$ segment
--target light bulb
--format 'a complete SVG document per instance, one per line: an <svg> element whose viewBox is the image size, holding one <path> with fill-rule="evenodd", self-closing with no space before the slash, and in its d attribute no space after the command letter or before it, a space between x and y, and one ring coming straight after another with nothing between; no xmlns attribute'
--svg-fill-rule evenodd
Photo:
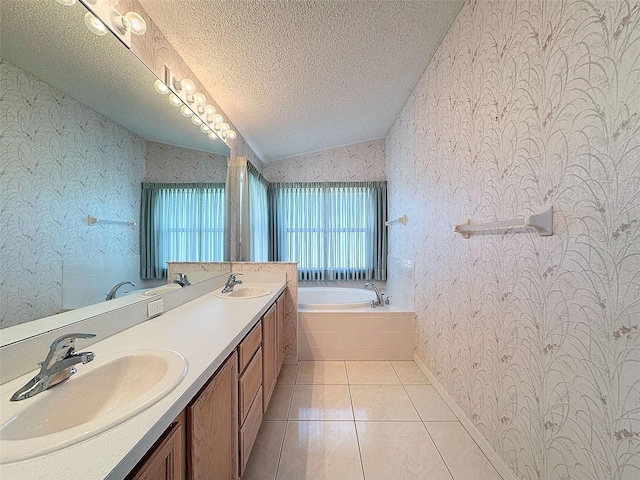
<svg viewBox="0 0 640 480"><path fill-rule="evenodd" d="M226 134L226 138L232 140L236 138L236 132L233 130L228 130L229 131L225 132Z"/></svg>
<svg viewBox="0 0 640 480"><path fill-rule="evenodd" d="M179 97L172 93L169 97L169 101L171 104L172 105L177 107L183 104L182 100Z"/></svg>
<svg viewBox="0 0 640 480"><path fill-rule="evenodd" d="M225 132L229 130L230 130L230 128L229 124L225 123L222 123L220 126L220 128L221 132Z"/></svg>
<svg viewBox="0 0 640 480"><path fill-rule="evenodd" d="M202 120L196 115L193 115L191 118L192 123L195 125L199 125L203 124Z"/></svg>
<svg viewBox="0 0 640 480"><path fill-rule="evenodd" d="M157 92L163 95L169 93L169 89L160 79L156 79L154 83L154 87Z"/></svg>
<svg viewBox="0 0 640 480"><path fill-rule="evenodd" d="M207 117L207 119L210 123L212 121L212 117L215 115L216 111L215 107L209 104L206 104L204 108L204 112Z"/></svg>
<svg viewBox="0 0 640 480"><path fill-rule="evenodd" d="M115 7L119 2L119 0L105 0L109 5L110 3L110 5Z"/></svg>
<svg viewBox="0 0 640 480"><path fill-rule="evenodd" d="M193 116L193 112L185 105L183 105L180 110L182 115L186 117L190 117Z"/></svg>
<svg viewBox="0 0 640 480"><path fill-rule="evenodd" d="M193 95L196 91L195 83L192 80L188 79L183 79L178 82L178 90L180 91L184 91L185 94L189 95Z"/></svg>
<svg viewBox="0 0 640 480"><path fill-rule="evenodd" d="M207 100L205 95L201 93L196 93L193 97L195 103L198 107L204 111L203 109L206 104Z"/></svg>
<svg viewBox="0 0 640 480"><path fill-rule="evenodd" d="M84 17L84 21L88 29L93 33L100 36L106 35L108 31L106 26L97 18L90 12L87 12Z"/></svg>
<svg viewBox="0 0 640 480"><path fill-rule="evenodd" d="M76 0L57 0L58 3L64 6L71 6L75 4L76 2Z"/></svg>
<svg viewBox="0 0 640 480"><path fill-rule="evenodd" d="M203 123L200 127L200 128L203 133L209 133L211 130L209 126Z"/></svg>
<svg viewBox="0 0 640 480"><path fill-rule="evenodd" d="M222 124L224 120L223 116L219 114L215 114L212 119L214 126L217 129L215 130L219 130L220 125Z"/></svg>
<svg viewBox="0 0 640 480"><path fill-rule="evenodd" d="M138 35L142 35L146 33L147 27L146 23L143 17L139 14L135 12L128 12L124 17L128 24L127 29L131 31L132 34Z"/></svg>
<svg viewBox="0 0 640 480"><path fill-rule="evenodd" d="M212 140L217 140L218 138L218 136L212 131L208 133L208 137Z"/></svg>

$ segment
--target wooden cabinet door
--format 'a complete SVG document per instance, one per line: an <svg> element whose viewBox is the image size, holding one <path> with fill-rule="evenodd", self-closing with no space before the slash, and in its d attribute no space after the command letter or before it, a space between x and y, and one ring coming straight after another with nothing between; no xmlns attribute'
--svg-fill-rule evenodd
<svg viewBox="0 0 640 480"><path fill-rule="evenodd" d="M277 358L276 333L276 309L274 304L263 317L262 322L263 343L262 347L263 361L263 412L266 412L270 399L274 389L277 378L276 367Z"/></svg>
<svg viewBox="0 0 640 480"><path fill-rule="evenodd" d="M169 428L157 443L150 450L145 457L132 473L126 478L129 480L184 480L186 471L185 456L185 438L184 411Z"/></svg>
<svg viewBox="0 0 640 480"><path fill-rule="evenodd" d="M276 303L276 334L277 356L277 360L276 377L277 377L283 364L285 356L285 292L283 292L278 299Z"/></svg>
<svg viewBox="0 0 640 480"><path fill-rule="evenodd" d="M188 480L238 480L238 392L237 353L234 352L206 385L187 409L187 421L189 433L188 444Z"/></svg>

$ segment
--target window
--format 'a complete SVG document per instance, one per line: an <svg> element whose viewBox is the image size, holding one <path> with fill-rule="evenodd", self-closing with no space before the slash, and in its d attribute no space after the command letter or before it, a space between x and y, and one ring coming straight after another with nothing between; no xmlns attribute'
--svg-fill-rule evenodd
<svg viewBox="0 0 640 480"><path fill-rule="evenodd" d="M343 183L271 184L271 208L274 222L273 259L280 261L297 261L300 279L320 279L324 280L345 279L386 279L386 231L384 224L386 217L386 182L369 182L365 183Z"/></svg>
<svg viewBox="0 0 640 480"><path fill-rule="evenodd" d="M224 261L225 184L155 184L145 183L142 187L141 230L141 275L143 279L167 277L167 262Z"/></svg>

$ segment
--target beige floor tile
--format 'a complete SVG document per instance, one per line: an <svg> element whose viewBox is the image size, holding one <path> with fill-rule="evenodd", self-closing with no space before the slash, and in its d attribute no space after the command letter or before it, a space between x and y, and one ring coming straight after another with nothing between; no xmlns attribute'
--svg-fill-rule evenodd
<svg viewBox="0 0 640 480"><path fill-rule="evenodd" d="M432 385L405 385L405 388L410 398L423 421L457 421L457 418Z"/></svg>
<svg viewBox="0 0 640 480"><path fill-rule="evenodd" d="M501 480L500 476L467 432L459 422L425 422L426 427L455 480Z"/></svg>
<svg viewBox="0 0 640 480"><path fill-rule="evenodd" d="M294 391L289 417L289 420L354 420L350 397L349 388L347 385L296 385Z"/></svg>
<svg viewBox="0 0 640 480"><path fill-rule="evenodd" d="M321 361L317 362L311 361L303 361L299 363L297 379L297 384L347 384L347 379L344 361Z"/></svg>
<svg viewBox="0 0 640 480"><path fill-rule="evenodd" d="M277 383L273 393L267 410L262 420L274 421L275 420L287 420L294 388L294 385Z"/></svg>
<svg viewBox="0 0 640 480"><path fill-rule="evenodd" d="M283 364L277 381L281 384L295 384L298 370L298 364Z"/></svg>
<svg viewBox="0 0 640 480"><path fill-rule="evenodd" d="M356 422L357 432L366 480L452 480L448 470L423 424L419 422Z"/></svg>
<svg viewBox="0 0 640 480"><path fill-rule="evenodd" d="M284 443L277 475L277 480L364 480L354 422L333 422L329 421L293 422L289 421L287 427Z"/></svg>
<svg viewBox="0 0 640 480"><path fill-rule="evenodd" d="M391 363L402 384L430 384L429 381L416 364L412 361L392 361Z"/></svg>
<svg viewBox="0 0 640 480"><path fill-rule="evenodd" d="M285 432L286 422L278 422L264 421L261 426L255 443L252 450L245 472L243 473L242 480L274 480L276 476L277 468Z"/></svg>
<svg viewBox="0 0 640 480"><path fill-rule="evenodd" d="M403 387L394 385L349 385L355 418L362 421L421 421L417 413Z"/></svg>
<svg viewBox="0 0 640 480"><path fill-rule="evenodd" d="M396 374L390 362L386 361L349 361L345 362L349 384L367 384L371 385L394 384L400 384L400 380Z"/></svg>

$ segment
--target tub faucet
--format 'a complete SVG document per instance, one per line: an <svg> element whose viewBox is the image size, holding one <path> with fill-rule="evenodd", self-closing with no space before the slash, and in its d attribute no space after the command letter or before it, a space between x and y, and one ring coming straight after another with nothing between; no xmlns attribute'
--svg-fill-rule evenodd
<svg viewBox="0 0 640 480"><path fill-rule="evenodd" d="M190 281L188 279L186 274L180 273L176 273L174 277L173 283L180 285L181 287L185 287L191 285Z"/></svg>
<svg viewBox="0 0 640 480"><path fill-rule="evenodd" d="M132 286L136 286L136 284L130 281L125 281L119 283L113 287L107 295L106 297L106 301L113 300L115 297L117 290L122 286L128 284Z"/></svg>
<svg viewBox="0 0 640 480"><path fill-rule="evenodd" d="M235 285L242 284L243 282L239 280L235 280L237 275L242 275L242 273L231 273L221 293L228 293L232 292Z"/></svg>
<svg viewBox="0 0 640 480"><path fill-rule="evenodd" d="M371 306L375 308L378 307L384 306L383 294L381 293L374 283L370 282L368 282L364 284L364 288L372 287L375 292L376 296L376 300L375 300L371 302Z"/></svg>
<svg viewBox="0 0 640 480"><path fill-rule="evenodd" d="M72 333L59 337L51 344L49 352L44 361L39 364L41 368L39 373L25 385L13 394L10 401L19 401L29 398L50 388L66 380L72 375L76 373L76 369L74 365L81 363L85 364L92 361L95 356L93 352L88 352L74 353L76 338L85 339L95 337L95 334Z"/></svg>

